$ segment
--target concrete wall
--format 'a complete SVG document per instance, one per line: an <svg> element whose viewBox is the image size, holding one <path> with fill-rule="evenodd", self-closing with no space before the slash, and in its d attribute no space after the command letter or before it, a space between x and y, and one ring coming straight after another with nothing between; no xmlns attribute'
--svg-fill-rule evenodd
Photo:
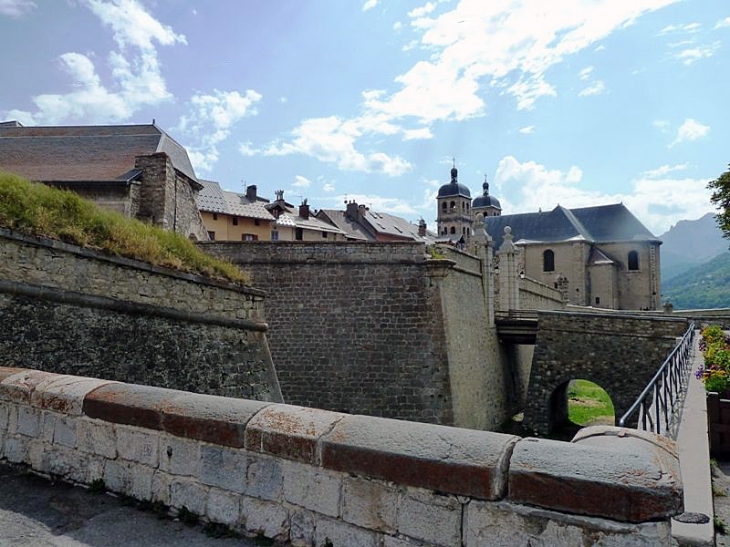
<svg viewBox="0 0 730 547"><path fill-rule="evenodd" d="M449 255L449 260L426 260L424 244L412 242L384 243L254 243L203 243L200 248L235 262L252 275L254 285L267 291L267 314L270 324L269 341L286 402L344 412L487 429L499 426L508 416L503 376L508 373L500 357L493 326L487 322L479 261L464 253Z"/></svg>
<svg viewBox="0 0 730 547"><path fill-rule="evenodd" d="M0 230L0 350L3 364L145 384L222 395L282 401L265 334L267 327L263 320L263 292L156 267L136 261L105 256L93 251L58 242L20 235L6 230Z"/></svg>
<svg viewBox="0 0 730 547"><path fill-rule="evenodd" d="M524 425L544 434L550 433L554 426L567 417L567 387L571 379L583 379L592 381L604 389L611 398L617 418L623 415L638 397L677 343L688 327L686 320L655 315L623 315L615 313L538 312L538 330L525 409Z"/></svg>
<svg viewBox="0 0 730 547"><path fill-rule="evenodd" d="M291 542L294 547L346 546L419 547L535 546L671 546L669 517L682 512L682 491L676 447L672 441L646 433L614 428L590 428L568 443L368 417L347 415L300 407L230 399L16 369L0 368L0 459L55 478L87 485L100 479L110 491L164 504L174 514L184 507L210 521L221 523L245 533Z"/></svg>

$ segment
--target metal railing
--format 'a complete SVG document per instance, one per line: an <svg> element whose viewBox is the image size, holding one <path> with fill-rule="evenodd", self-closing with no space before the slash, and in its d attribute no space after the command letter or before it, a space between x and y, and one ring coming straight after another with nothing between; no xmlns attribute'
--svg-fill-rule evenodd
<svg viewBox="0 0 730 547"><path fill-rule="evenodd" d="M636 428L673 438L676 437L679 415L686 393L689 376L692 366L691 359L696 325L692 322L680 341L666 359L658 371L630 408L618 421L619 427L635 427L630 424L632 418L636 418Z"/></svg>

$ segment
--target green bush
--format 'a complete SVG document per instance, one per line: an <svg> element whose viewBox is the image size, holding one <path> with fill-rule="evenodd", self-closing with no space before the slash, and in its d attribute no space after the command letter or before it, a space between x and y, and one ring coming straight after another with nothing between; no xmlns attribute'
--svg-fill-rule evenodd
<svg viewBox="0 0 730 547"><path fill-rule="evenodd" d="M246 274L229 262L217 259L203 252L184 236L132 219L127 219L118 213L104 209L70 191L57 189L31 182L14 175L0 172L0 226L28 234L45 237L99 250L109 254L145 261L152 264L242 283L250 282Z"/></svg>

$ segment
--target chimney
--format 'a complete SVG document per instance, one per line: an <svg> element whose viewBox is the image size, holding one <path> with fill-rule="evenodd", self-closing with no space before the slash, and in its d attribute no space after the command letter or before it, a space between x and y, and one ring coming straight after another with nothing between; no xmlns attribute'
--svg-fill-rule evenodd
<svg viewBox="0 0 730 547"><path fill-rule="evenodd" d="M427 234L427 225L424 219L421 218L419 221L418 228L418 235L424 238Z"/></svg>
<svg viewBox="0 0 730 547"><path fill-rule="evenodd" d="M310 214L310 209L306 199L304 199L299 207L299 216L302 218L306 220L309 218Z"/></svg>
<svg viewBox="0 0 730 547"><path fill-rule="evenodd" d="M355 221L358 217L358 207L357 203L353 199L353 201L346 203L346 216L351 220Z"/></svg>
<svg viewBox="0 0 730 547"><path fill-rule="evenodd" d="M363 219L369 209L363 204L362 204L358 206L358 218Z"/></svg>
<svg viewBox="0 0 730 547"><path fill-rule="evenodd" d="M257 197L257 186L255 185L248 185L246 188L246 198L250 201L252 202L256 201Z"/></svg>

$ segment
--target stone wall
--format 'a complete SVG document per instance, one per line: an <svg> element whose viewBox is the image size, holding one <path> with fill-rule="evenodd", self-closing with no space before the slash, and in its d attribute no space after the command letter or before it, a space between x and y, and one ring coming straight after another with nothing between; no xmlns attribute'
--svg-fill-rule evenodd
<svg viewBox="0 0 730 547"><path fill-rule="evenodd" d="M612 428L587 428L569 443L369 417L345 415L321 410L216 397L18 369L0 368L0 461L27 466L34 472L83 485L102 482L109 491L164 505L173 515L185 508L208 521L220 523L247 534L291 542L294 547L346 546L425 547L530 546L561 547L597 545L657 547L671 545L669 517L682 512L682 490L676 446L671 440L642 432Z"/></svg>
<svg viewBox="0 0 730 547"><path fill-rule="evenodd" d="M608 393L612 401L617 419L628 410L668 356L688 327L687 321L679 318L633 314L558 312L538 312L538 330L525 409L524 424L542 434L548 434L554 426L567 418L567 392L569 381L576 379L584 379L596 383Z"/></svg>
<svg viewBox="0 0 730 547"><path fill-rule="evenodd" d="M251 274L254 285L267 291L267 315L270 325L269 340L284 398L289 403L339 411L426 422L491 429L502 423L510 412L505 408L504 373L492 325L487 324L479 261L467 254L449 255L449 260L426 260L424 244L414 242L360 243L255 242L251 243L213 242L200 244L203 249L240 265Z"/></svg>
<svg viewBox="0 0 730 547"><path fill-rule="evenodd" d="M562 298L560 292L552 287L526 277L517 279L519 286L519 309L524 310L555 310L565 308L565 303Z"/></svg>
<svg viewBox="0 0 730 547"><path fill-rule="evenodd" d="M61 243L0 230L0 340L0 364L134 382L212 394L282 401L265 334L267 327L263 320L263 293L257 290L156 267L136 261L105 256L97 252Z"/></svg>

